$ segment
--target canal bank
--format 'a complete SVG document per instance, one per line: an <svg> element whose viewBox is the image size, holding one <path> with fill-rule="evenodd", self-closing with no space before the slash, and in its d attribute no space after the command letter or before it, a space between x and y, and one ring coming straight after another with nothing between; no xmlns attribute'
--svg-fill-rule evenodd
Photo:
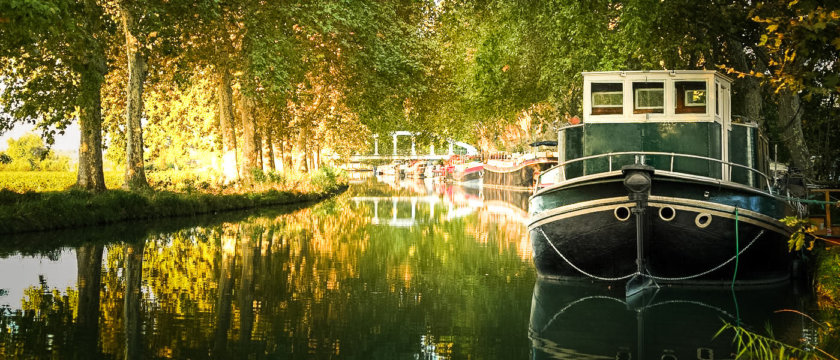
<svg viewBox="0 0 840 360"><path fill-rule="evenodd" d="M149 220L172 217L187 216L225 211L249 209L272 206L311 202L334 196L346 190L348 185L333 184L329 186L304 192L271 190L257 193L217 194L197 192L189 193L181 193L165 191L135 191L109 190L98 193L76 190L53 192L37 192L17 193L7 190L0 190L0 234L4 234L61 229L108 224L124 221Z"/></svg>

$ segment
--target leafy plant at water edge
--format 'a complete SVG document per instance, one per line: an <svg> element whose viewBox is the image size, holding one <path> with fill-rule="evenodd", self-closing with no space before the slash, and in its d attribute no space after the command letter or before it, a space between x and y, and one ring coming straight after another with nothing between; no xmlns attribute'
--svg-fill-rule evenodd
<svg viewBox="0 0 840 360"><path fill-rule="evenodd" d="M818 229L806 219L799 218L794 216L789 216L779 220L794 230L788 241L789 251L800 251L804 247L807 241L808 246L805 249L809 251L813 250L814 244L817 239L831 244L840 245L836 241L821 237L815 234Z"/></svg>
<svg viewBox="0 0 840 360"><path fill-rule="evenodd" d="M840 353L840 318L840 277L836 276L840 273L840 247L833 246L829 247L818 247L815 251L815 270L814 277L816 300L816 304L819 311L818 317L824 322L824 326L817 330L821 347L833 353Z"/></svg>
<svg viewBox="0 0 840 360"><path fill-rule="evenodd" d="M794 230L788 241L789 251L797 250L798 251L802 249L806 242L806 238L809 236L815 238L814 232L818 229L810 223L807 219L804 219L793 216L789 216L781 219L783 223ZM808 243L807 250L812 250L814 245L815 239L812 238Z"/></svg>
<svg viewBox="0 0 840 360"><path fill-rule="evenodd" d="M341 169L325 166L319 169L316 173L312 175L311 180L313 185L325 191L331 191L335 189L339 186L339 182L344 178L344 174Z"/></svg>
<svg viewBox="0 0 840 360"><path fill-rule="evenodd" d="M739 326L724 322L724 326L713 336L716 338L729 330L734 331L733 344L736 344L737 353L734 359L795 359L802 360L819 358L816 354L782 342L770 337L751 332Z"/></svg>

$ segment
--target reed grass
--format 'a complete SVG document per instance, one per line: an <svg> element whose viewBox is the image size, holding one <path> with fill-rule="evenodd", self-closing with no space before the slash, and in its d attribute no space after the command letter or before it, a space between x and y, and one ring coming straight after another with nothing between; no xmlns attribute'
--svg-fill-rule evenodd
<svg viewBox="0 0 840 360"><path fill-rule="evenodd" d="M772 333L768 328L769 337L745 329L739 326L725 322L715 337L721 336L725 332L734 331L733 342L736 346L736 352L735 359L777 359L781 360L792 359L800 360L811 359L818 359L822 358L818 352L805 350L795 346L784 343L773 338Z"/></svg>

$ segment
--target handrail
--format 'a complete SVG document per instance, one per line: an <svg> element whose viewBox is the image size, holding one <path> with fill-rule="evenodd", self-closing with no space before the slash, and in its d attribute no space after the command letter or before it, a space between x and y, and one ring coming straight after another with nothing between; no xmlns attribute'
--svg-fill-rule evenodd
<svg viewBox="0 0 840 360"><path fill-rule="evenodd" d="M772 189L769 176L756 169L740 164L730 162L719 159L689 154L662 152L631 151L629 152L615 152L586 156L565 161L545 171L541 176L549 174L553 170L560 168L561 170L559 182L567 180L565 174L565 169L567 165L584 161L603 158L608 158L608 170L592 173L594 174L601 173L612 172L613 163L612 158L616 156L634 155L635 156L670 156L670 167L668 171L674 173L674 158L688 158L709 161L728 166L729 169L727 178L731 178L733 167L741 168L756 174L764 178L768 191L772 193ZM726 180L722 173L721 179ZM587 176L592 174L583 174Z"/></svg>
<svg viewBox="0 0 840 360"><path fill-rule="evenodd" d="M585 125L582 123L578 123L580 124L570 124L562 126L556 130L564 130L572 128L582 127Z"/></svg>

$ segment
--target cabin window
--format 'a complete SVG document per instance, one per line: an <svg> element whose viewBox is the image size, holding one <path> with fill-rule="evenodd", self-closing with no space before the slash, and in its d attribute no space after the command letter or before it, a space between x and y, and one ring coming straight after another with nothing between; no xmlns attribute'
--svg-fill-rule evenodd
<svg viewBox="0 0 840 360"><path fill-rule="evenodd" d="M651 113L663 113L664 107L664 84L660 82L641 82L639 83L633 83L634 99L634 114Z"/></svg>
<svg viewBox="0 0 840 360"><path fill-rule="evenodd" d="M715 111L716 115L720 115L720 100L719 102L720 97L719 95L720 85L718 84L716 84L715 93Z"/></svg>
<svg viewBox="0 0 840 360"><path fill-rule="evenodd" d="M706 101L707 97L706 86L706 82L700 81L678 81L674 83L675 87L675 114L694 113L698 113L702 114L706 113Z"/></svg>
<svg viewBox="0 0 840 360"><path fill-rule="evenodd" d="M592 115L623 114L623 83L591 83L592 109Z"/></svg>

